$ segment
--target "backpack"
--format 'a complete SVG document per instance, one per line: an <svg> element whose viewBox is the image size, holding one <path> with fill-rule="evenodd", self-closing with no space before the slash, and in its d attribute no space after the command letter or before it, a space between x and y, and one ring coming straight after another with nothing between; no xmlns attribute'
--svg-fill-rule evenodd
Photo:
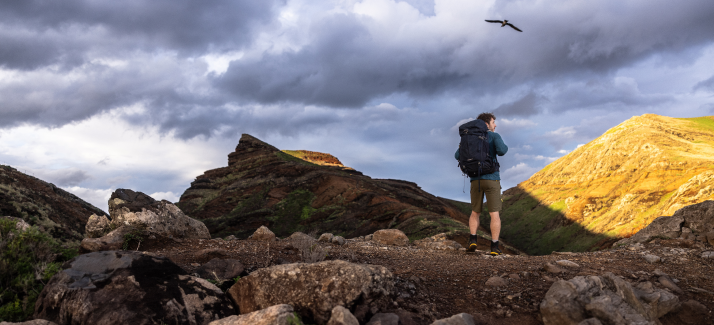
<svg viewBox="0 0 714 325"><path fill-rule="evenodd" d="M499 170L499 163L490 155L489 148L489 138L488 129L486 123L479 119L462 124L459 128L459 133L461 138L459 148L459 166L463 173L471 177L480 177L480 176L493 173Z"/></svg>

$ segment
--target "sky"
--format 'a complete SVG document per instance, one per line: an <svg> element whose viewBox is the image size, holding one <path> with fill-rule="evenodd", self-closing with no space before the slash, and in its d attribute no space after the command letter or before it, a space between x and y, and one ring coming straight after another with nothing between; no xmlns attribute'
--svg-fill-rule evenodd
<svg viewBox="0 0 714 325"><path fill-rule="evenodd" d="M676 117L714 116L714 1L618 0L483 1L479 0L273 0L187 1L8 0L0 2L0 162L59 186L106 211L108 198L116 188L127 188L174 202L206 170L227 166L227 158L244 132L283 149L327 152L370 177L413 181L431 194L468 202L468 187L454 157L459 141L457 126L485 111L496 114L497 131L510 149L500 160L503 190L517 185L551 162L633 116L650 113ZM524 32L484 21L507 19Z"/></svg>

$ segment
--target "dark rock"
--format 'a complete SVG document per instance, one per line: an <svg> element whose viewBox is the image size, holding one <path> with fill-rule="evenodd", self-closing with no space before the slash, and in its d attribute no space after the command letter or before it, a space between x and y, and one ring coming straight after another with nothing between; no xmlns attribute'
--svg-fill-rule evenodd
<svg viewBox="0 0 714 325"><path fill-rule="evenodd" d="M158 320L179 324L206 324L218 317L225 317L234 313L233 307L218 287L205 280L187 275L182 269L166 258L146 255L138 252L116 251L103 251L81 255L64 264L64 270L56 274L43 289L35 305L34 317L49 320L59 324L140 324L151 323Z"/></svg>
<svg viewBox="0 0 714 325"><path fill-rule="evenodd" d="M400 325L399 318L399 316L393 313L378 313L374 315L366 325Z"/></svg>
<svg viewBox="0 0 714 325"><path fill-rule="evenodd" d="M561 280L554 283L548 291L540 307L543 322L547 325L556 324L577 324L590 318L596 318L605 324L626 324L655 322L659 318L678 307L679 303L678 297L664 290L656 289L650 284L649 286L641 285L634 289L630 283L611 273L607 273L602 276L578 276L568 281Z"/></svg>
<svg viewBox="0 0 714 325"><path fill-rule="evenodd" d="M244 271L244 267L238 260L232 259L223 259L215 258L200 267L195 271L201 278L210 279L218 281L229 280L238 276Z"/></svg>
<svg viewBox="0 0 714 325"><path fill-rule="evenodd" d="M313 320L319 324L324 324L329 320L333 307L340 305L355 311L354 315L359 319L374 309L379 311L390 303L389 296L393 292L394 284L392 273L382 266L355 264L339 260L332 260L310 264L299 263L274 266L257 270L238 280L234 286L229 289L228 294L243 313L259 310L273 305L285 303L290 303L306 322ZM357 304L367 306L367 312L362 309L363 314L359 315L360 309Z"/></svg>
<svg viewBox="0 0 714 325"><path fill-rule="evenodd" d="M666 316L664 318L671 321L668 323L684 324L689 325L702 324L706 324L709 313L707 307L697 301L693 300L689 300L681 304L681 307L676 312Z"/></svg>
<svg viewBox="0 0 714 325"><path fill-rule="evenodd" d="M507 281L504 279L500 277L495 276L488 279L485 284L488 286L498 287L507 285Z"/></svg>

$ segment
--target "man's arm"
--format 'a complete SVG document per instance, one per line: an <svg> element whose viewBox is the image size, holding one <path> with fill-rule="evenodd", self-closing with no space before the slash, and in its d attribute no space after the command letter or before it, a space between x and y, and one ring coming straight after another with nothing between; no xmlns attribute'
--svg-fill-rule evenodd
<svg viewBox="0 0 714 325"><path fill-rule="evenodd" d="M495 137L494 138L494 142L496 150L496 154L499 156L503 156L507 153L508 149L508 148L503 141L500 135L496 133L494 133Z"/></svg>
<svg viewBox="0 0 714 325"><path fill-rule="evenodd" d="M455 159L458 160L459 160L459 155L460 157L459 150L458 148L455 153Z"/></svg>

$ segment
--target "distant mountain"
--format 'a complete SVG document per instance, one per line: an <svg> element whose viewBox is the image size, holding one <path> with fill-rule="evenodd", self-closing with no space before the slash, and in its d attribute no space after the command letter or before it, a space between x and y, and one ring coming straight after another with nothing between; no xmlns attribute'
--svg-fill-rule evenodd
<svg viewBox="0 0 714 325"><path fill-rule="evenodd" d="M85 226L90 215L94 214L101 215L107 215L103 211L72 194L54 185L18 171L10 166L0 165L0 216L9 216L23 219L31 225L37 226L43 231L62 242L79 242L84 238Z"/></svg>
<svg viewBox="0 0 714 325"><path fill-rule="evenodd" d="M370 234L379 229L394 228L402 230L412 239L418 239L444 232L460 232L467 235L467 216L451 203L427 193L414 183L406 181L387 179L373 179L345 166L332 155L307 151L283 151L244 133L234 153L229 154L227 167L210 170L199 176L182 195L177 205L188 215L205 223L214 237L233 235L239 238L246 238L262 225L267 226L280 237L288 236L296 231L321 233L329 232L349 238ZM314 164L309 161L316 161L322 165Z"/></svg>
<svg viewBox="0 0 714 325"><path fill-rule="evenodd" d="M634 117L609 130L603 135L550 164L527 180L504 192L504 203L502 236L513 245L531 254L547 254L554 250L584 251L607 247L619 238L628 237L645 227L658 217L672 214L681 207L714 199L714 117L676 118L647 114Z"/></svg>

